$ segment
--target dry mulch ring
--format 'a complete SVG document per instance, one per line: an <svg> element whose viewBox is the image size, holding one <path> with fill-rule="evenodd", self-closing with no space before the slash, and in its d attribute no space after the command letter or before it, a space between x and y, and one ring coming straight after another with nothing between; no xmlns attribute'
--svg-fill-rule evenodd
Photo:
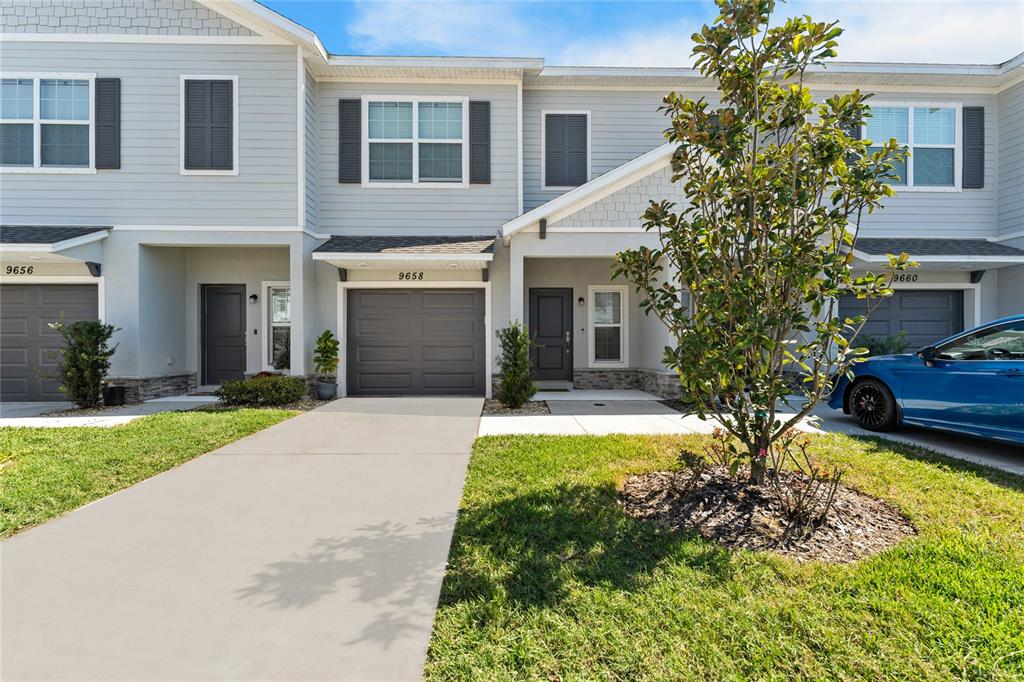
<svg viewBox="0 0 1024 682"><path fill-rule="evenodd" d="M506 406L498 400L484 400L482 416L525 416L546 415L551 414L546 401L528 401L518 408L513 409Z"/></svg>
<svg viewBox="0 0 1024 682"><path fill-rule="evenodd" d="M748 485L741 471L739 480L732 478L723 467L707 470L686 490L691 474L687 471L662 471L627 477L620 493L620 500L627 514L671 528L691 530L728 548L775 552L800 561L816 560L832 563L850 563L890 548L902 540L917 534L916 530L902 514L889 505L847 486L840 486L833 505L823 522L805 537L792 537L787 531L789 524L781 504L766 487ZM792 472L784 472L782 476L798 476Z"/></svg>

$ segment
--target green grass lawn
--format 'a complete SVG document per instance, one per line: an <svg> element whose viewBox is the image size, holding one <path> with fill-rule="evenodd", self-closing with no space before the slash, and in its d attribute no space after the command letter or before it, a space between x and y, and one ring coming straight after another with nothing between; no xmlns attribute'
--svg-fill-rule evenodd
<svg viewBox="0 0 1024 682"><path fill-rule="evenodd" d="M476 441L429 653L425 677L433 679L871 679L1024 679L1024 480L890 443L833 435L815 441L820 459L849 466L844 482L899 506L919 529L919 536L867 560L850 565L800 564L771 554L728 552L692 534L662 530L624 515L617 506L616 486L628 473L670 468L681 442L696 444L700 437L490 437Z"/></svg>
<svg viewBox="0 0 1024 682"><path fill-rule="evenodd" d="M148 416L118 427L108 428L84 427L62 428L0 428L0 537L5 537L126 487L296 414L285 410L240 409L229 411L170 412Z"/></svg>

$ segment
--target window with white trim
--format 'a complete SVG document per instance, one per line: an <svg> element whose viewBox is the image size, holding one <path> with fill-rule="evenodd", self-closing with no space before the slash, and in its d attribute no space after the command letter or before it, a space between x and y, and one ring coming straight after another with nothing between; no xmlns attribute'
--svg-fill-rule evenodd
<svg viewBox="0 0 1024 682"><path fill-rule="evenodd" d="M266 334L268 346L266 350L267 366L279 370L290 370L291 315L290 317L290 286L284 286L272 285L267 287L265 298L268 307L267 316L268 329Z"/></svg>
<svg viewBox="0 0 1024 682"><path fill-rule="evenodd" d="M0 166L6 169L41 170L77 169L89 170L93 167L92 138L92 98L93 78L89 76L63 77L42 75L38 76L0 78Z"/></svg>
<svg viewBox="0 0 1024 682"><path fill-rule="evenodd" d="M370 99L365 102L366 132L366 164L364 176L368 184L376 185L405 184L433 184L464 185L468 163L465 133L468 127L468 100L464 98L455 99L429 98L390 100Z"/></svg>
<svg viewBox="0 0 1024 682"><path fill-rule="evenodd" d="M624 286L589 287L591 332L590 355L591 365L625 365L627 356L627 312L626 308L627 290Z"/></svg>
<svg viewBox="0 0 1024 682"><path fill-rule="evenodd" d="M959 108L952 106L875 106L871 108L872 116L866 122L864 131L866 139L876 142L883 142L894 138L909 149L911 156L905 163L896 164L895 173L899 178L890 182L894 187L919 188L958 188L960 184L958 157L959 131ZM880 147L870 147L871 152L879 151Z"/></svg>

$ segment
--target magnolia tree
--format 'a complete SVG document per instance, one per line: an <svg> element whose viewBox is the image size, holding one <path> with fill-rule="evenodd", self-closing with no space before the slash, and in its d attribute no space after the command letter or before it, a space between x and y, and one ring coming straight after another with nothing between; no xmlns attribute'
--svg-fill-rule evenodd
<svg viewBox="0 0 1024 682"><path fill-rule="evenodd" d="M663 321L676 341L665 349L665 362L679 374L683 395L701 415L715 414L735 441L736 460L749 465L751 481L762 484L770 457L788 441L784 436L830 390L834 376L846 372L862 351L849 346L865 319L839 317L836 298L851 293L870 301L890 295L893 273L913 265L905 254L890 257L884 272L854 276L850 260L862 218L894 192L887 182L907 153L893 140L871 143L856 134L869 113L868 95L855 91L816 102L804 80L807 72L835 56L839 26L801 17L770 27L775 0L718 0L720 17L693 36L696 67L719 87L718 103L671 93L661 108L672 121L665 137L677 146L672 157L672 183L680 183L685 201L678 205L669 201L652 202L643 217L645 229L659 233L661 246L621 252L615 270L642 294L641 308ZM803 395L792 413L781 419L775 406L795 390ZM800 376L800 387L794 390L793 377Z"/></svg>

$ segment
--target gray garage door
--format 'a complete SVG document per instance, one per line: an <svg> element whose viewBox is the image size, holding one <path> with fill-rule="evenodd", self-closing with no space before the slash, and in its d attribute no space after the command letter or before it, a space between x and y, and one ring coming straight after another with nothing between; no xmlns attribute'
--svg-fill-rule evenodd
<svg viewBox="0 0 1024 682"><path fill-rule="evenodd" d="M62 313L66 323L98 318L97 289L94 285L32 284L0 284L0 398L4 401L38 401L65 400L55 380L39 377L40 373L54 373L55 361L48 356L51 351L58 351L62 344L60 334L48 328L48 324L59 319Z"/></svg>
<svg viewBox="0 0 1024 682"><path fill-rule="evenodd" d="M963 330L963 292L959 290L896 290L893 296L882 300L876 309L871 313L862 333L878 338L894 335L901 330L907 333L908 350L916 350L940 339ZM841 315L852 316L865 313L866 301L850 297L840 299L839 311Z"/></svg>
<svg viewBox="0 0 1024 682"><path fill-rule="evenodd" d="M348 294L347 347L347 387L350 395L460 394L481 395L485 392L485 301L482 289L399 289L369 290L353 289Z"/></svg>

